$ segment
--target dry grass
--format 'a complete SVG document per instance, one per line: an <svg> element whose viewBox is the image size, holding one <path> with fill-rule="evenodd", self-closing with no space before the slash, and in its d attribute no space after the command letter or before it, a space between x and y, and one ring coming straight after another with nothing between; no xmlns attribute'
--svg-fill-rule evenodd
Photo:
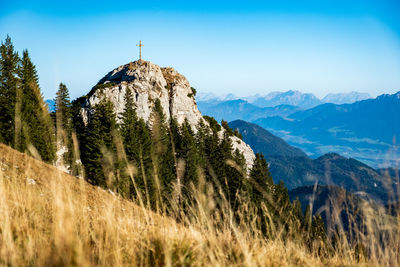
<svg viewBox="0 0 400 267"><path fill-rule="evenodd" d="M9 266L122 266L126 265L153 266L332 266L362 266L391 265L390 259L377 258L358 263L350 250L322 257L310 252L298 242L284 242L280 240L267 240L252 227L235 226L227 215L220 214L219 219L224 222L223 227L215 227L218 216L210 216L211 211L206 209L212 201L205 196L197 196L198 208L184 218L185 226L178 224L173 220L147 210L113 194L87 184L84 180L73 177L59 171L55 168L0 144L0 265Z"/></svg>

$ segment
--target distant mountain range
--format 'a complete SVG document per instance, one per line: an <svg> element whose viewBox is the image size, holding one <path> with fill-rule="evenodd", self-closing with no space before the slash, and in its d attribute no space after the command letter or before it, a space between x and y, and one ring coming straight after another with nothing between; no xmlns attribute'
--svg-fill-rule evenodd
<svg viewBox="0 0 400 267"><path fill-rule="evenodd" d="M281 105L273 107L266 107L262 108L248 102L240 99L230 100L218 102L217 103L211 102L204 102L198 101L197 104L200 111L205 115L209 115L213 117L218 121L224 120L229 121L240 119L250 121L271 116L279 116L286 117L289 115L301 110L299 107L288 105Z"/></svg>
<svg viewBox="0 0 400 267"><path fill-rule="evenodd" d="M348 93L331 93L322 98L322 102L324 103L343 104L350 104L359 101L360 101L372 98L371 97L368 93L364 93L354 92L355 91Z"/></svg>
<svg viewBox="0 0 400 267"><path fill-rule="evenodd" d="M363 198L386 202L391 201L393 191L387 189L396 187L395 181L392 177L383 175L382 173L352 158L347 158L334 153L328 153L316 159L309 158L301 149L293 147L280 138L272 134L258 125L240 120L228 123L232 129L237 129L242 135L245 142L250 145L255 152L264 154L269 164L271 173L275 182L283 180L288 188L292 189L303 186L318 184L332 185L342 187L348 191Z"/></svg>
<svg viewBox="0 0 400 267"><path fill-rule="evenodd" d="M400 138L400 92L392 95L385 94L373 99L358 101L351 104L339 104L325 103L309 109L304 109L298 106L283 105L261 108L245 100L214 101L203 102L198 100L198 107L203 114L212 116L219 120L223 119L229 121L240 119L253 122L272 132L289 143L302 149L311 157L316 158L330 152L336 153L359 160L375 168L382 167L398 167L400 155L400 150L395 140ZM334 96L329 94L324 100L342 102L346 100L339 93ZM348 96L353 99L357 99L364 94L358 93L349 93ZM253 103L257 100L252 99Z"/></svg>
<svg viewBox="0 0 400 267"><path fill-rule="evenodd" d="M320 99L318 99L315 95L308 93L303 93L296 91L291 90L286 92L272 92L265 96L252 99L252 98L249 99L251 103L257 106L262 107L273 107L279 105L287 105L296 106L302 108L310 108L318 105L322 103Z"/></svg>
<svg viewBox="0 0 400 267"><path fill-rule="evenodd" d="M324 103L344 104L348 103L348 104L367 99L372 97L367 93L352 92L348 93L334 93L326 95L324 98L320 99L313 94L309 93L302 93L296 90L290 90L285 92L271 92L265 95L256 94L258 95L243 97L238 97L232 94L229 94L221 96L217 96L211 93L199 93L196 99L198 102L206 102L209 104L215 105L221 102L241 99L246 101L249 103L261 108L270 107L274 107L280 105L286 105L295 106L304 109L311 108Z"/></svg>
<svg viewBox="0 0 400 267"><path fill-rule="evenodd" d="M263 118L253 121L263 127L282 137L291 144L300 147L313 157L317 157L328 152L334 152L358 159L374 167L385 165L390 166L395 166L399 164L400 150L396 142L400 137L400 92L392 95L387 94L379 96L375 99L370 99L348 104L339 105L331 104L325 104L303 111L298 111L286 117L278 116Z"/></svg>

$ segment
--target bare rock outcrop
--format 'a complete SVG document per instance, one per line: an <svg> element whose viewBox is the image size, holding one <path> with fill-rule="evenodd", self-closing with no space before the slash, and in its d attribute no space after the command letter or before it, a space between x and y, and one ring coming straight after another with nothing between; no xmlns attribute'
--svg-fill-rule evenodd
<svg viewBox="0 0 400 267"><path fill-rule="evenodd" d="M117 116L122 113L125 107L125 95L129 87L134 97L138 117L142 118L152 126L151 113L156 99L159 99L167 120L174 116L180 125L186 118L196 132L196 127L200 120L204 121L195 101L195 91L184 76L171 67L161 68L157 65L150 62L141 60L130 63L119 67L111 71L96 84L89 93L85 104L81 111L85 124L87 123L93 113L93 107L105 98L109 99L113 104ZM252 166L255 156L251 148L239 138L232 136L233 148L242 152L245 158L248 167Z"/></svg>

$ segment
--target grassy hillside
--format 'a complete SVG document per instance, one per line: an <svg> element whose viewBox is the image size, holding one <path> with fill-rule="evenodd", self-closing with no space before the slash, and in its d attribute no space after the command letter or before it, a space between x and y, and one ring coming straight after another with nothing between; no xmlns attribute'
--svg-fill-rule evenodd
<svg viewBox="0 0 400 267"><path fill-rule="evenodd" d="M5 266L122 266L126 265L149 266L321 266L353 266L357 264L368 266L399 264L398 255L394 257L397 247L372 254L368 261L358 257L350 247L344 242L341 250L321 254L316 250L311 250L295 240L283 243L279 236L279 229L276 229L276 238L265 240L257 229L252 228L251 224L241 225L233 224L228 211L216 214L212 200L206 195L196 195L197 205L190 214L176 214L179 221L147 210L104 190L90 185L84 181L61 172L55 168L0 144L0 265Z"/></svg>

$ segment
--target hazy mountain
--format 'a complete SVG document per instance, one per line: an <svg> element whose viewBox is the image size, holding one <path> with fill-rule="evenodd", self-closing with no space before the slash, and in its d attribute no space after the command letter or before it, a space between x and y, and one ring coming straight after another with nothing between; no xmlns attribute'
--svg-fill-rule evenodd
<svg viewBox="0 0 400 267"><path fill-rule="evenodd" d="M266 156L273 156L296 157L308 157L302 150L295 147L291 146L284 140L272 134L266 130L259 126L255 124L246 122L242 120L236 120L228 123L232 129L238 129L246 142L248 144L252 147L254 152L258 153L262 153Z"/></svg>
<svg viewBox="0 0 400 267"><path fill-rule="evenodd" d="M352 92L346 93L331 93L325 96L322 100L322 102L326 103L343 104L350 104L355 102L364 100L372 98L371 97L371 95L367 93L361 93L353 91Z"/></svg>
<svg viewBox="0 0 400 267"><path fill-rule="evenodd" d="M218 96L212 93L198 93L196 98L199 108L203 113L218 119L233 120L237 119L252 120L265 117L276 116L286 117L294 112L317 106L326 102L339 104L350 103L365 99L370 98L369 94L355 92L335 94L329 94L322 101L312 94L305 94L298 91L276 92L265 95L258 94L241 98L232 94L222 95Z"/></svg>
<svg viewBox="0 0 400 267"><path fill-rule="evenodd" d="M215 119L219 121L223 119L229 121L240 119L249 121L267 117L272 116L281 116L285 117L295 112L301 110L297 107L288 105L281 105L273 107L269 107L261 108L252 104L248 103L247 101L238 99L238 100L223 101L213 102L212 101L206 102L198 101L197 103L198 107L202 114L214 117Z"/></svg>
<svg viewBox="0 0 400 267"><path fill-rule="evenodd" d="M299 107L303 109L308 108L314 107L322 103L320 99L318 99L315 95L308 93L302 93L298 91L290 90L286 92L272 92L265 96L254 99L251 103L257 106L262 107L273 107L279 105L290 105Z"/></svg>
<svg viewBox="0 0 400 267"><path fill-rule="evenodd" d="M275 136L261 127L255 124L243 121L234 121L229 124L233 129L238 129L242 135L245 142L250 145L255 152L264 153L269 164L271 173L275 182L282 180L290 190L300 186L319 184L325 184L339 186L364 198L371 198L375 200L389 201L393 192L387 189L395 186L394 181L391 177L385 176L376 170L357 160L352 158L347 158L334 153L328 153L316 159L309 158L304 152L297 148L291 146L283 140Z"/></svg>
<svg viewBox="0 0 400 267"><path fill-rule="evenodd" d="M210 92L199 92L196 94L196 98L197 102L211 102L215 104L216 103L224 101L227 101L239 99L241 98L235 95L231 93L228 94L218 95L215 94Z"/></svg>
<svg viewBox="0 0 400 267"><path fill-rule="evenodd" d="M323 103L344 104L349 104L363 100L369 99L372 97L367 93L362 93L353 91L346 93L333 93L327 94L324 98L320 99L311 93L305 93L295 90L284 91L286 92L274 91L267 94L258 94L240 97L231 93L229 94L218 95L211 92L198 92L196 98L197 102L211 102L215 104L219 102L241 99L260 107L272 107L278 105L291 105L300 107L304 109L311 108Z"/></svg>
<svg viewBox="0 0 400 267"><path fill-rule="evenodd" d="M352 104L334 105L336 104L323 104L311 109L296 112L288 116L288 118L277 117L271 117L255 120L254 122L278 135L291 144L300 147L313 157L317 157L328 152L336 152L346 156L355 158L375 167L380 166L382 164L395 166L400 153L398 146L393 146L393 140L400 139L400 92L392 95L382 95L374 99L363 100Z"/></svg>

